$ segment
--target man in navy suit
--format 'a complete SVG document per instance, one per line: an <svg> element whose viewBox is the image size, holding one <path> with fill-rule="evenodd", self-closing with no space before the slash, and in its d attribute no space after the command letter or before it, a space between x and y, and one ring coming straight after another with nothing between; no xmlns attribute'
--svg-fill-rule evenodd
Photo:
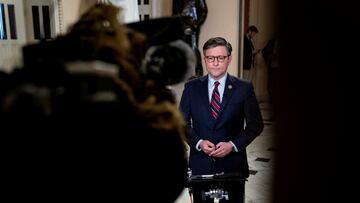
<svg viewBox="0 0 360 203"><path fill-rule="evenodd" d="M263 122L259 106L251 83L247 81L239 79L227 73L228 66L232 59L231 53L232 49L231 44L221 37L216 37L208 40L203 47L203 51L205 63L208 75L204 76L188 81L185 85L180 103L180 109L187 123L189 130L189 136L188 143L190 147L189 165L193 175L201 175L222 173L229 174L237 174L244 179L249 176L249 171L247 159L246 148L263 130ZM211 104L212 100L212 96L216 80L220 83L217 88L220 99L220 108L216 119L212 114ZM230 189L236 192L233 194L244 194L244 181ZM243 202L243 195L234 195L231 202ZM201 194L194 190L194 202L201 202Z"/></svg>

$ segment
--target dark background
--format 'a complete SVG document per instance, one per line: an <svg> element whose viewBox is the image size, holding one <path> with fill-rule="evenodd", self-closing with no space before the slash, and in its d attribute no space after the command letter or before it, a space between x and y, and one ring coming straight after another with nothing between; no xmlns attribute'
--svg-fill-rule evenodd
<svg viewBox="0 0 360 203"><path fill-rule="evenodd" d="M280 69L274 87L275 96L274 101L274 107L277 125L276 140L279 147L277 152L274 185L274 202L345 202L338 199L349 196L341 193L344 189L349 192L349 187L339 182L345 179L349 180L353 176L346 176L347 173L340 173L339 169L348 163L340 153L342 149L348 147L349 142L344 146L340 140L346 141L351 135L345 134L344 121L345 93L346 81L350 80L351 75L350 71L354 71L359 65L355 62L359 46L359 15L355 5L349 1L343 1L335 3L320 0L310 1L291 1L279 0L280 10Z"/></svg>

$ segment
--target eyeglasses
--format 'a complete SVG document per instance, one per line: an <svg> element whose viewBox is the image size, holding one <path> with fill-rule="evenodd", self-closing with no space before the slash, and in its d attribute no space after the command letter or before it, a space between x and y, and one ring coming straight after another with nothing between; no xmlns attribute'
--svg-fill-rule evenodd
<svg viewBox="0 0 360 203"><path fill-rule="evenodd" d="M224 62L225 60L228 56L205 56L206 61L210 63L214 62L215 60L216 58L218 62Z"/></svg>

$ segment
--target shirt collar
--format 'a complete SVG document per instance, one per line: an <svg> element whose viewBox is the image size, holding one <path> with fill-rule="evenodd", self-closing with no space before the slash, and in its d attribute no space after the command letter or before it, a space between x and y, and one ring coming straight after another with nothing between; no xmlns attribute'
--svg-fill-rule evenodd
<svg viewBox="0 0 360 203"><path fill-rule="evenodd" d="M225 86L225 84L227 77L228 74L226 73L223 77L219 79L220 80L214 80L210 75L208 76L209 82L210 87L213 87L215 82L216 81L218 81L220 83L219 86Z"/></svg>

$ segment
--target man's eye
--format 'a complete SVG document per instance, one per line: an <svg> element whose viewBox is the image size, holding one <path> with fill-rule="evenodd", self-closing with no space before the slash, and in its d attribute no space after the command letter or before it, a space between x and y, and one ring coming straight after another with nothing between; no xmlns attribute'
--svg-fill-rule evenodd
<svg viewBox="0 0 360 203"><path fill-rule="evenodd" d="M219 60L224 60L226 58L223 56L219 56L219 58L218 56Z"/></svg>

